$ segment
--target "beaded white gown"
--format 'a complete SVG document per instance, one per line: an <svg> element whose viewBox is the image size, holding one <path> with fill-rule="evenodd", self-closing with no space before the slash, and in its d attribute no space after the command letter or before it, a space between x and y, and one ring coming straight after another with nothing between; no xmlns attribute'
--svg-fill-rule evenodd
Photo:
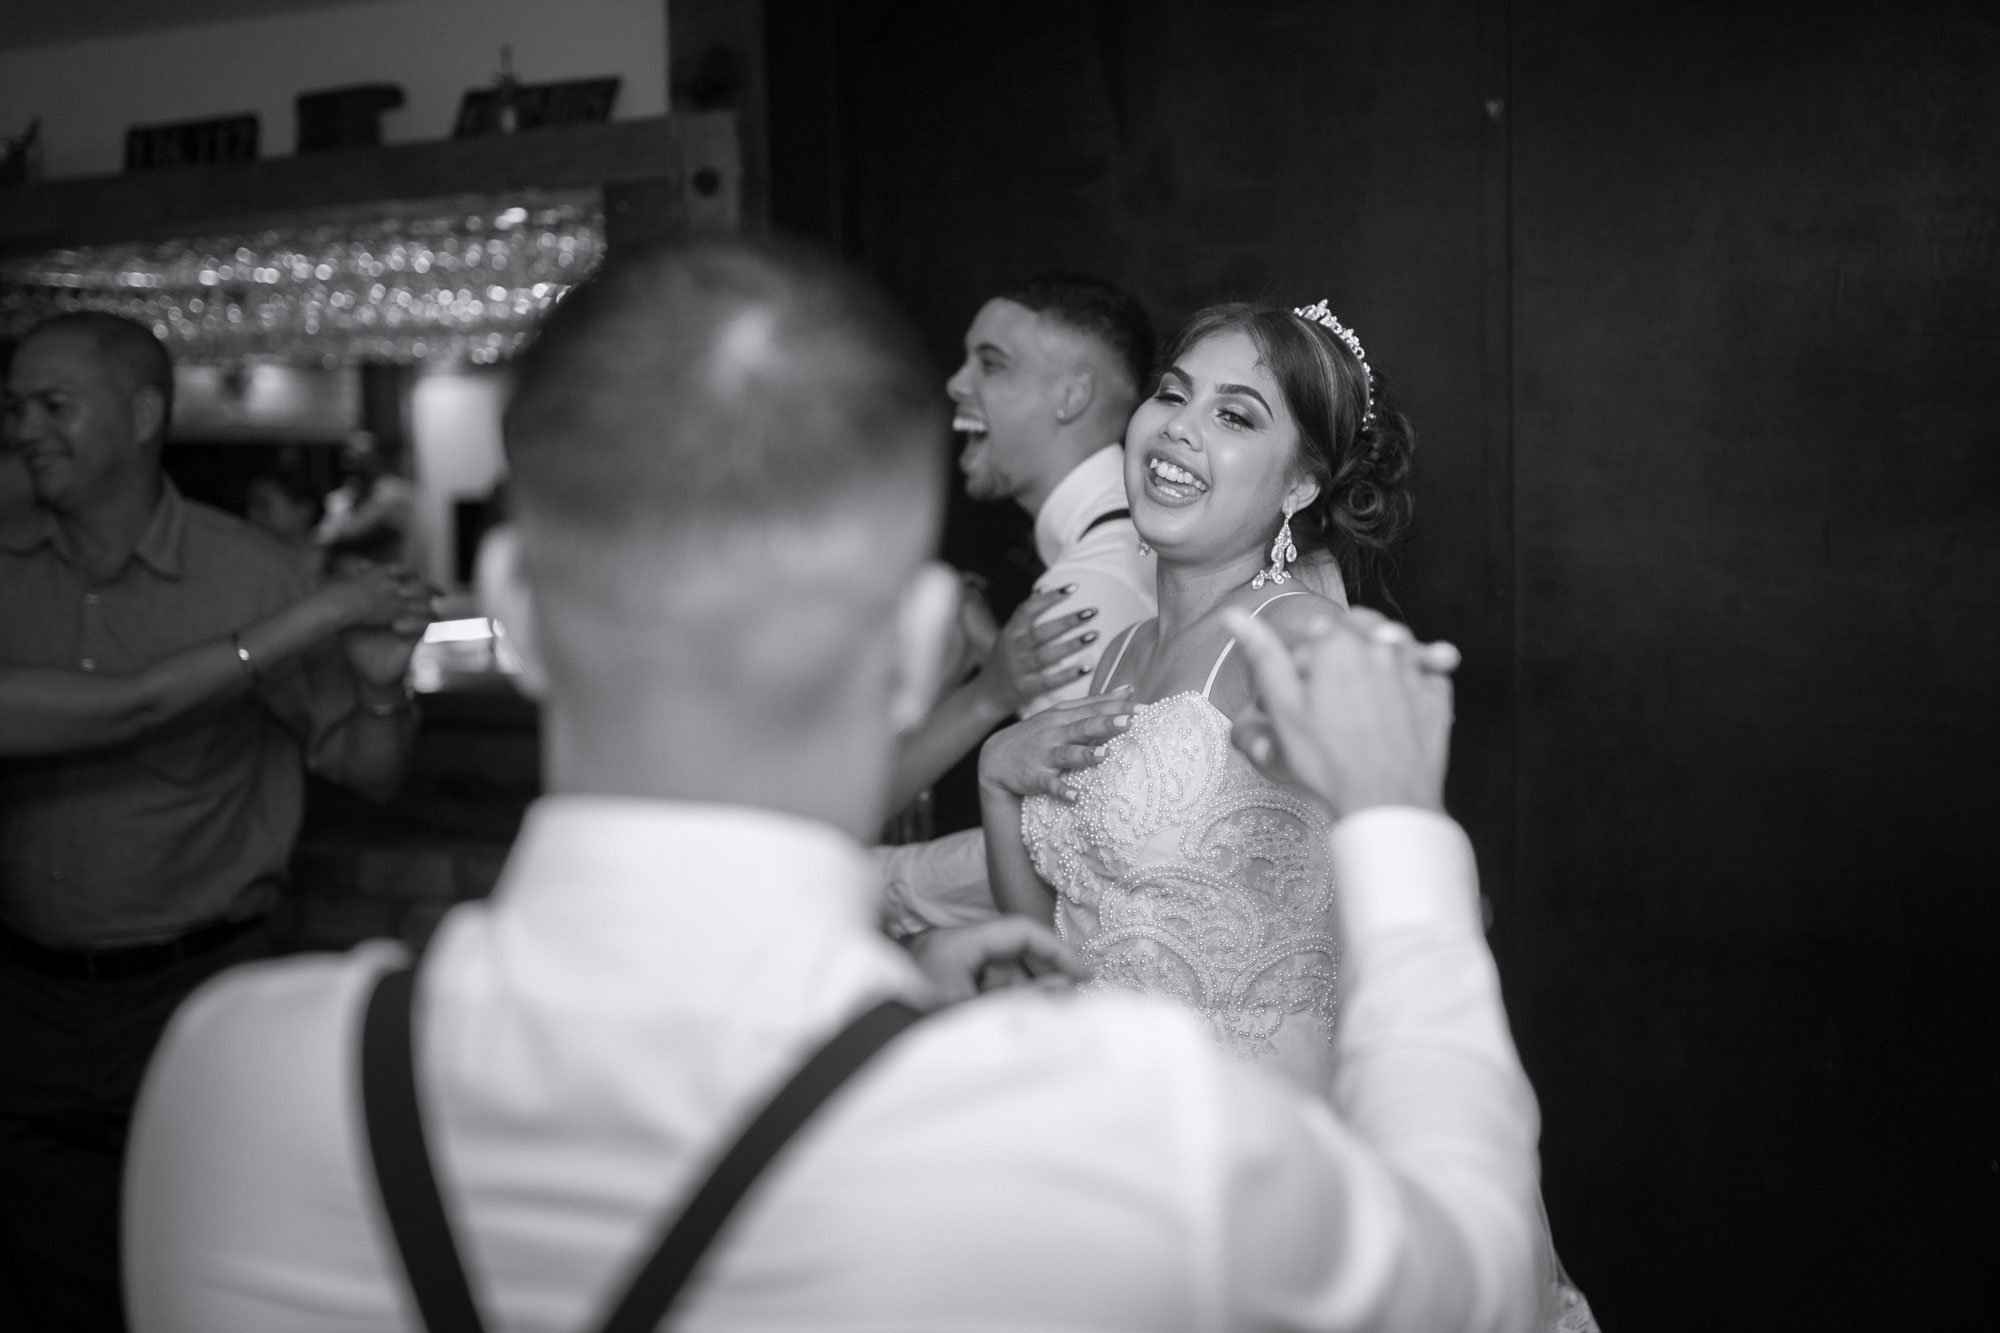
<svg viewBox="0 0 2000 1333"><path fill-rule="evenodd" d="M1023 803L1022 832L1038 873L1057 892L1056 927L1096 971L1088 985L1171 996L1201 1016L1222 1046L1324 1097L1331 1088L1339 942L1324 816L1316 806L1266 778L1230 742L1230 722L1204 695L1191 691L1137 707L1127 730L1109 743L1103 760L1076 776L1072 803L1038 795Z"/></svg>
<svg viewBox="0 0 2000 1333"><path fill-rule="evenodd" d="M1038 875L1056 891L1056 930L1092 965L1094 976L1082 989L1113 988L1172 997L1202 1017L1220 1046L1318 1096L1331 1095L1340 945L1326 819L1319 806L1264 776L1230 741L1231 722L1208 698L1222 663L1219 658L1204 687L1137 706L1127 729L1108 743L1102 760L1073 776L1073 801L1033 795L1022 803L1022 836ZM1541 1328L1553 1333L1598 1333L1588 1302L1563 1271L1543 1218ZM1129 633L1105 680L1115 676Z"/></svg>
<svg viewBox="0 0 2000 1333"><path fill-rule="evenodd" d="M1022 834L1038 874L1057 892L1056 928L1095 969L1090 985L1173 997L1201 1016L1221 1046L1323 1097L1331 1091L1339 942L1325 815L1316 803L1266 778L1230 741L1231 722L1208 698L1233 641L1216 661L1203 688L1137 706L1127 729L1108 743L1100 763L1075 775L1073 802L1036 795L1023 803ZM1126 634L1105 678L1114 677L1133 635Z"/></svg>

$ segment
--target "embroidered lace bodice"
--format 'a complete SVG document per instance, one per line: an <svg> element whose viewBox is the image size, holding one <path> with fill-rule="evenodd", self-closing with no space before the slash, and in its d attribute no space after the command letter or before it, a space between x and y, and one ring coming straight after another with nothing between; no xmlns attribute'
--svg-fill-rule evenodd
<svg viewBox="0 0 2000 1333"><path fill-rule="evenodd" d="M1074 801L1035 796L1022 802L1022 833L1037 873L1057 891L1056 926L1096 969L1089 987L1113 987L1170 997L1197 1012L1224 1047L1324 1096L1332 1087L1337 968L1340 951L1326 819L1318 806L1264 777L1230 741L1230 721L1207 698L1222 664L1219 659L1205 687L1136 707L1127 731L1111 741L1097 765L1073 775ZM1543 1275L1538 1328L1547 1333L1598 1333L1588 1302L1563 1271L1544 1218L1539 1243Z"/></svg>
<svg viewBox="0 0 2000 1333"><path fill-rule="evenodd" d="M1138 707L1127 730L1110 742L1103 760L1075 775L1073 803L1038 795L1023 802L1022 832L1037 871L1057 891L1056 927L1097 970L1092 984L1170 996L1199 1013L1223 1045L1245 1058L1271 1063L1312 1091L1325 1091L1331 1072L1338 945L1326 821L1318 807L1265 777L1230 743L1230 721L1201 694L1191 691Z"/></svg>

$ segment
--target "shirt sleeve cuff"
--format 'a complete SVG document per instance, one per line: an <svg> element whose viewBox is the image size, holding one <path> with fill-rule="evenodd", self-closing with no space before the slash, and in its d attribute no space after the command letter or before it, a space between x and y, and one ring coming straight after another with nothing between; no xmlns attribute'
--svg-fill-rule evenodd
<svg viewBox="0 0 2000 1333"><path fill-rule="evenodd" d="M1411 929L1442 929L1479 935L1482 931L1476 863L1470 841L1456 822L1443 814L1414 807L1380 805L1349 815L1335 826L1330 839L1334 876L1346 940L1349 945L1386 934Z"/></svg>

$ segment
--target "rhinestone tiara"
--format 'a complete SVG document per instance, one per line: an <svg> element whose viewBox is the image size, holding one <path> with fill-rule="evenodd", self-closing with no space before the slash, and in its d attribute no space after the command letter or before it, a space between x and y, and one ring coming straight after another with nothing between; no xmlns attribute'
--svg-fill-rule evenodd
<svg viewBox="0 0 2000 1333"><path fill-rule="evenodd" d="M1374 377L1361 343L1356 333L1331 314L1326 302L1323 298L1309 306L1294 308L1292 313L1299 317L1321 325L1329 330L1349 349L1363 370L1366 390L1361 426L1364 430L1373 420Z"/></svg>

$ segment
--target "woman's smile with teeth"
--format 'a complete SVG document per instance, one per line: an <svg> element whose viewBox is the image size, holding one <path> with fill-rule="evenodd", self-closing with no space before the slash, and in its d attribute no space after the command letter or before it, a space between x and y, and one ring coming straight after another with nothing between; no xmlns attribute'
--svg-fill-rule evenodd
<svg viewBox="0 0 2000 1333"><path fill-rule="evenodd" d="M1148 460L1148 465L1156 478L1162 481L1184 486L1191 486L1201 491L1207 491L1207 485L1190 472L1164 459L1156 457Z"/></svg>

